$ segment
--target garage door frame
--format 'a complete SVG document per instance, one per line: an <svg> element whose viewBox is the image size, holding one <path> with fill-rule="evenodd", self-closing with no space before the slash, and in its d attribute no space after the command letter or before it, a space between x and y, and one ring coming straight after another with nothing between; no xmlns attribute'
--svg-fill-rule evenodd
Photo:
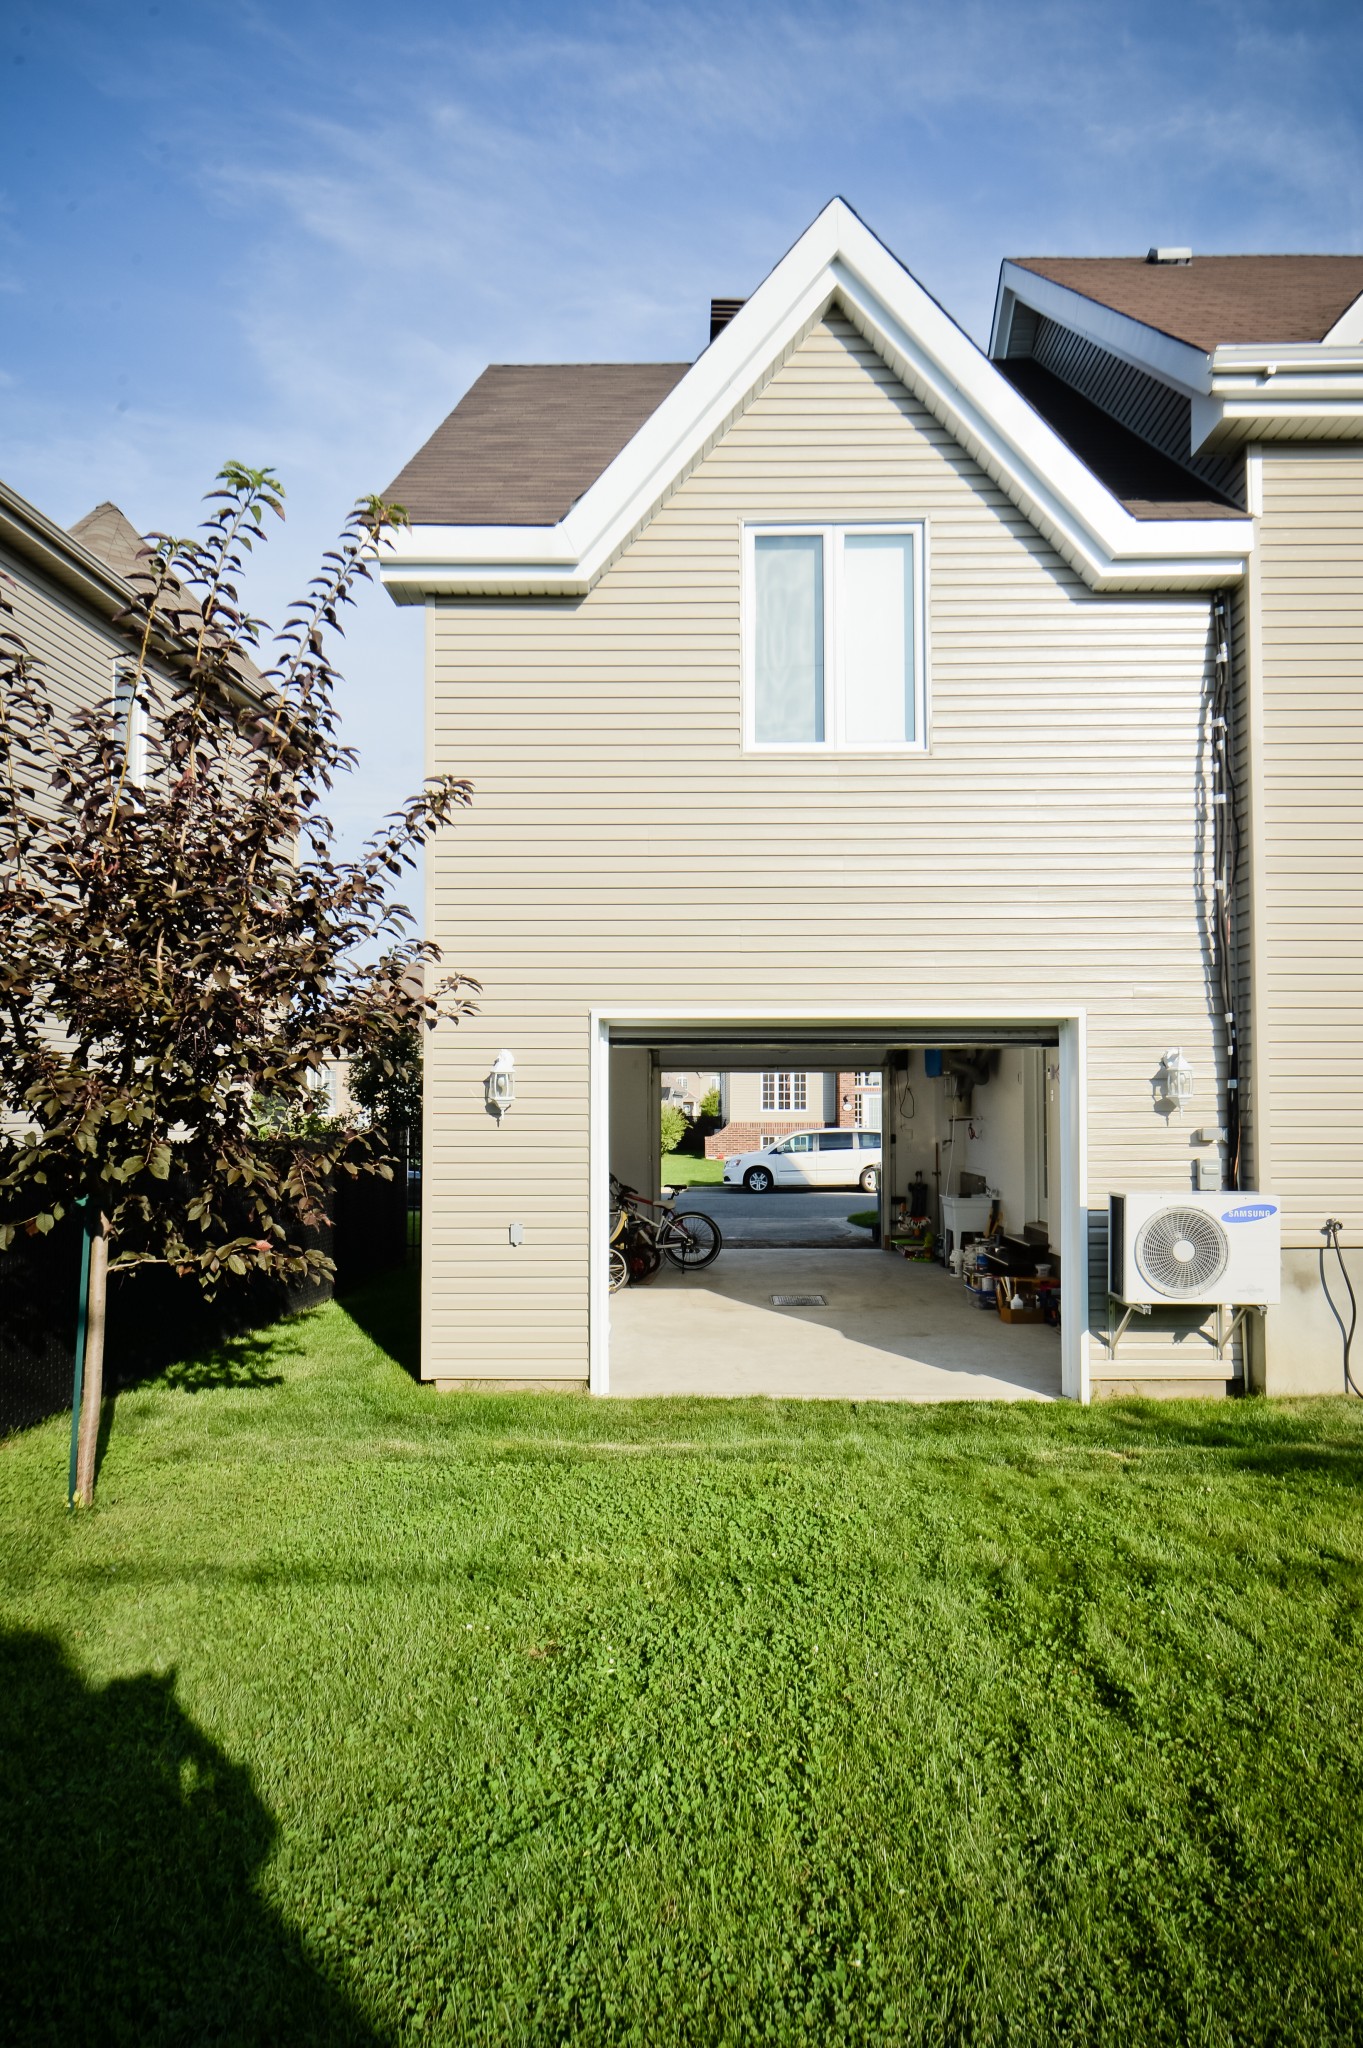
<svg viewBox="0 0 1363 2048"><path fill-rule="evenodd" d="M698 1026L713 1027L713 1041L723 1043L727 1029L742 1032L756 1027L790 1033L793 1053L801 1038L826 1037L838 1031L881 1031L900 1042L930 1042L934 1031L968 1034L977 1045L1027 1029L1059 1037L1061 1100L1061 1394L1086 1404L1090 1398L1088 1242L1086 1016L1082 1009L1061 1013L1000 1006L978 1019L963 1017L959 1009L941 1005L916 1010L909 1016L879 1016L861 1009L760 1009L680 1005L664 1010L625 1006L590 1011L589 1156L590 1189L589 1304L590 1388L597 1396L609 1394L609 1113L611 1032L618 1029L637 1045L645 1032L664 1044L675 1034L693 1035Z"/></svg>

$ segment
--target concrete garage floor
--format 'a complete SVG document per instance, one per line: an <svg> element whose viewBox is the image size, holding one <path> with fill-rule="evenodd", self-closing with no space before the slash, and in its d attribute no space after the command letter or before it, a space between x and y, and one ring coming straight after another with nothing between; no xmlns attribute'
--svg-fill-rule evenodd
<svg viewBox="0 0 1363 2048"><path fill-rule="evenodd" d="M909 1401L1055 1399L1060 1395L1060 1334L1042 1325L1009 1326L968 1304L961 1283L936 1266L916 1265L884 1252L861 1249L731 1249L727 1244L714 1266L694 1276L666 1267L651 1284L611 1296L610 1389L612 1396L690 1395ZM770 1300L775 1293L824 1293L826 1308L777 1309Z"/></svg>

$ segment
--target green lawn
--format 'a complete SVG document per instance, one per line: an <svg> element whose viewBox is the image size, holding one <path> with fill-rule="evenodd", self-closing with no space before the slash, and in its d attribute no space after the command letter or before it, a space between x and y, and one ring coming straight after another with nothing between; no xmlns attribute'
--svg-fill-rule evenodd
<svg viewBox="0 0 1363 2048"><path fill-rule="evenodd" d="M723 1160L709 1159L674 1153L665 1153L662 1160L661 1179L664 1186L686 1187L721 1184L723 1175Z"/></svg>
<svg viewBox="0 0 1363 2048"><path fill-rule="evenodd" d="M568 1397L435 1397L406 1377L415 1325L405 1276L344 1309L335 1306L116 1401L95 1511L65 1515L66 1428L57 1421L0 1447L0 1869L0 2040L28 2043L959 2043L1346 2043L1363 2035L1362 1409L1341 1403L914 1408L748 1403L597 1404Z"/></svg>

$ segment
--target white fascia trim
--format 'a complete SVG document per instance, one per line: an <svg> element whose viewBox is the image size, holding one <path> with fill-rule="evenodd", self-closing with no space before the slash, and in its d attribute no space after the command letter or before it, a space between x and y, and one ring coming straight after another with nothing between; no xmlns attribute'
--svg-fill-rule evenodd
<svg viewBox="0 0 1363 2048"><path fill-rule="evenodd" d="M1095 589L1205 588L1242 574L1253 539L1249 521L1138 521L1131 516L846 205L835 199L822 213L560 524L552 529L492 527L415 527L398 532L380 564L380 578L400 602L422 595L582 594L646 520L675 484L835 298L885 360Z"/></svg>
<svg viewBox="0 0 1363 2048"><path fill-rule="evenodd" d="M1208 394L1192 399L1191 438L1194 449L1258 438L1318 438L1326 432L1351 441L1363 435L1363 355L1357 347L1296 344L1275 349L1238 345L1219 348L1212 359L1212 380Z"/></svg>
<svg viewBox="0 0 1363 2048"><path fill-rule="evenodd" d="M1010 383L879 244L873 246L884 265L890 265L923 304L913 307L913 330L892 306L883 276L861 279L841 260L834 265L838 297L851 320L940 423L965 447L1094 589L1201 588L1242 575L1254 536L1248 520L1142 521L1130 514Z"/></svg>
<svg viewBox="0 0 1363 2048"><path fill-rule="evenodd" d="M1011 305L1005 306L1006 297L1016 299L1148 373L1190 395L1210 389L1210 360L1205 352L1066 287L1006 260L1000 274L994 332L991 336L990 356L997 356L999 343L1005 340L1004 318L1011 322Z"/></svg>

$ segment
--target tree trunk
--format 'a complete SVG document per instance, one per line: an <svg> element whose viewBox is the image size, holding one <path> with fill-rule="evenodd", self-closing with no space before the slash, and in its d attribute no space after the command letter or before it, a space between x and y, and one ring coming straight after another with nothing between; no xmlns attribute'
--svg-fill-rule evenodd
<svg viewBox="0 0 1363 2048"><path fill-rule="evenodd" d="M101 1417L108 1262L107 1220L101 1216L90 1246L87 1329L85 1342L82 1398L79 1424L75 1504L88 1507L94 1502L98 1441Z"/></svg>

